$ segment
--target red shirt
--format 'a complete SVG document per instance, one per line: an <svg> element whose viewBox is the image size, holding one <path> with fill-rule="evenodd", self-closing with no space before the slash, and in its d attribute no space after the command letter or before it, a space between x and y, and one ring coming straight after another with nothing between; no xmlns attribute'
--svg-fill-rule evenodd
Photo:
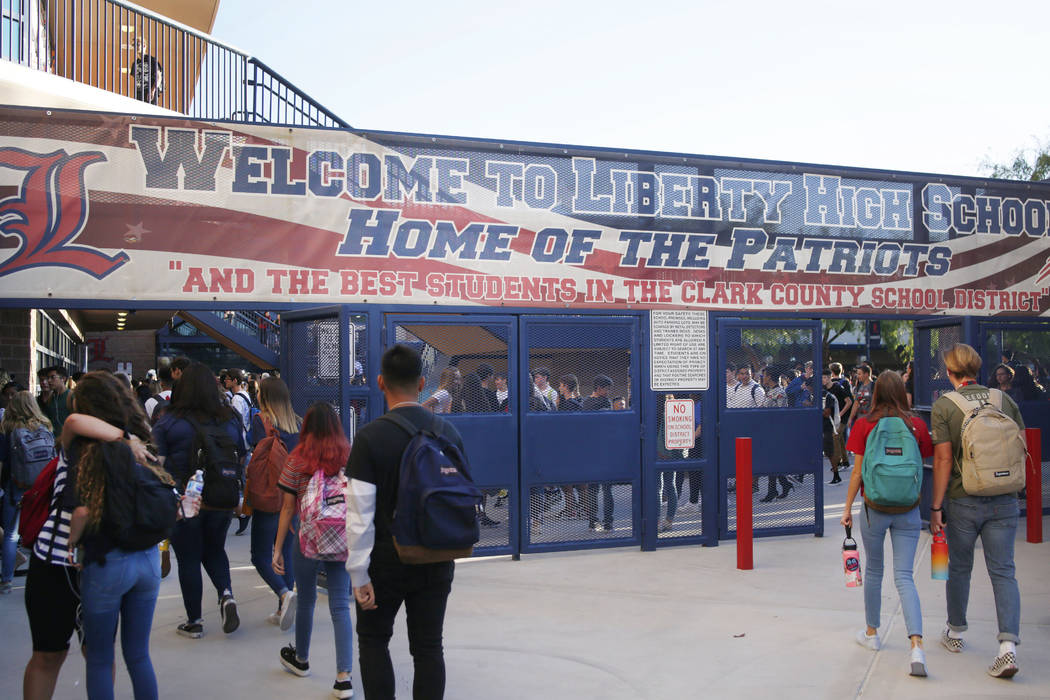
<svg viewBox="0 0 1050 700"><path fill-rule="evenodd" d="M847 451L863 456L868 436L878 421L871 422L867 416L862 416L856 419L850 430L849 437L846 447ZM916 416L912 416L911 420L922 457L932 457L934 450L929 430L923 420Z"/></svg>

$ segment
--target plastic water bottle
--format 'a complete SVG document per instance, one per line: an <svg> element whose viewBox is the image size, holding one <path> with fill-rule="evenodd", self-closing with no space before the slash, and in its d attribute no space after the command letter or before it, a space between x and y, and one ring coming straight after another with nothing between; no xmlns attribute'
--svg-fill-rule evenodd
<svg viewBox="0 0 1050 700"><path fill-rule="evenodd" d="M197 516L199 512L203 487L203 474L202 470L197 470L187 483L185 492L182 498L182 512L184 518L192 518Z"/></svg>
<svg viewBox="0 0 1050 700"><path fill-rule="evenodd" d="M933 535L931 546L931 578L935 580L948 580L948 563L949 555L947 541L943 530Z"/></svg>
<svg viewBox="0 0 1050 700"><path fill-rule="evenodd" d="M843 542L842 554L846 585L848 587L858 587L862 585L859 553L856 541L852 537L850 526L845 526L846 536Z"/></svg>

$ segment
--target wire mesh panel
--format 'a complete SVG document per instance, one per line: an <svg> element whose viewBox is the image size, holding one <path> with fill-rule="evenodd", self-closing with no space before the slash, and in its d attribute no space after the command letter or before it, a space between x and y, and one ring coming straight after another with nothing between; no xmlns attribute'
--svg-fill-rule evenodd
<svg viewBox="0 0 1050 700"><path fill-rule="evenodd" d="M650 497L657 500L657 539L662 540L703 536L703 472L696 463L703 458L702 425L703 392L658 394L657 399L657 425L656 456L659 467L656 490ZM671 405L688 400L692 405L692 420L685 425L675 425L667 426L666 417Z"/></svg>
<svg viewBox="0 0 1050 700"><path fill-rule="evenodd" d="M634 534L634 510L633 487L630 483L595 482L582 484L562 485L550 484L530 487L528 541L533 544L559 544L632 538Z"/></svg>
<svg viewBox="0 0 1050 700"><path fill-rule="evenodd" d="M808 473L795 474L773 474L754 477L751 496L752 500L753 526L755 534L760 534L764 531L779 530L787 528L803 528L812 526L817 507L815 489L820 487L819 480L814 484L815 475ZM737 497L735 479L726 479L728 532L736 533Z"/></svg>
<svg viewBox="0 0 1050 700"><path fill-rule="evenodd" d="M738 439L751 439L751 463L754 485L754 533L767 534L807 527L819 533L823 528L822 492L817 489L823 466L822 386L819 351L819 322L722 321L718 323L720 337L719 418L720 491L725 498L720 530L727 536L735 532L736 494L735 474Z"/></svg>
<svg viewBox="0 0 1050 700"><path fill-rule="evenodd" d="M443 315L413 316L390 314L388 337L419 352L423 362L424 387L420 397L423 406L448 419L461 434L474 481L482 489L481 539L474 551L485 554L508 550L514 540L512 534L517 524L518 495L516 491L518 458L516 411L513 404L515 389L507 376L512 362L512 323L509 319L488 317L483 320L459 317L453 322Z"/></svg>
<svg viewBox="0 0 1050 700"><path fill-rule="evenodd" d="M524 525L524 545L563 549L636 539L639 535L636 492L640 480L641 460L638 410L634 405L637 376L637 322L634 318L606 319L589 318L555 319L539 317L527 320L523 336L527 354L527 370L520 379L524 385L522 446L523 454L523 485L527 490L528 521Z"/></svg>
<svg viewBox="0 0 1050 700"><path fill-rule="evenodd" d="M337 317L285 321L283 330L287 338L287 352L285 377L292 394L293 406L301 416L313 401L326 400L338 407L340 403L341 381L339 362L339 321Z"/></svg>
<svg viewBox="0 0 1050 700"><path fill-rule="evenodd" d="M929 354L930 380L927 388L930 406L942 394L953 390L953 387L948 379L942 353L963 340L963 328L959 325L943 326L925 329L929 334Z"/></svg>

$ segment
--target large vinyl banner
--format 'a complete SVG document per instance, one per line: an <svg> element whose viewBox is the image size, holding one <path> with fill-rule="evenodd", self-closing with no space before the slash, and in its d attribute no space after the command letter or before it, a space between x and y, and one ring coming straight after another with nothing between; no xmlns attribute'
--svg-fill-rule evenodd
<svg viewBox="0 0 1050 700"><path fill-rule="evenodd" d="M721 309L904 314L1039 315L1050 309L1047 231L1050 226L1050 185L929 176L804 165L316 129L271 127L38 109L0 108L0 297L7 299L213 301L226 305L275 302L424 304L570 308Z"/></svg>

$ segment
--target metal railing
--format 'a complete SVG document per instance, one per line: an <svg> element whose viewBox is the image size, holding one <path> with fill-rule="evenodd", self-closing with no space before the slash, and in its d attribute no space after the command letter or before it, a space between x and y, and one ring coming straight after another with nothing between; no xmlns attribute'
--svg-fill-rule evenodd
<svg viewBox="0 0 1050 700"><path fill-rule="evenodd" d="M123 0L0 0L0 58L172 110L195 118L299 126L317 126L349 128L348 124L290 83L259 60L204 33Z"/></svg>
<svg viewBox="0 0 1050 700"><path fill-rule="evenodd" d="M259 312L248 310L228 310L224 311L213 311L212 314L222 319L242 333L255 337L262 345L275 352L279 352L280 322L279 314L271 312Z"/></svg>

